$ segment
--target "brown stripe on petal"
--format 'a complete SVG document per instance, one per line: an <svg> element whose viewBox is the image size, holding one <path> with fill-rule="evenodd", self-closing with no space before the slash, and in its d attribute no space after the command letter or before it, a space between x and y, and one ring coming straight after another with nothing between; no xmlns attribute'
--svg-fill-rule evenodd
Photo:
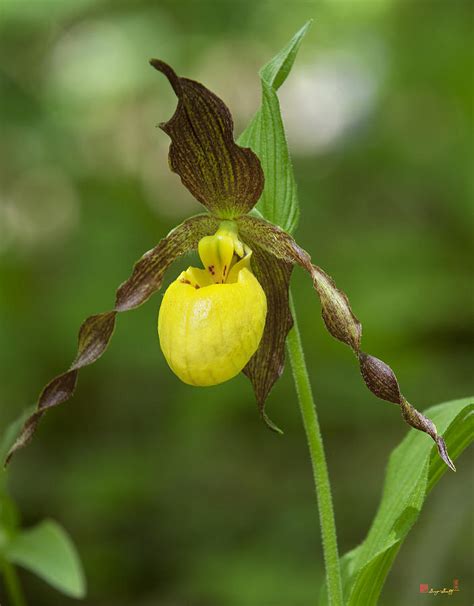
<svg viewBox="0 0 474 606"><path fill-rule="evenodd" d="M171 139L169 158L171 170L179 175L183 183L196 199L218 217L230 219L237 217L251 210L258 200L263 190L264 176L258 157L248 148L239 147L234 141L232 116L226 105L213 93L201 84L190 79L178 77L171 67L160 60L151 59L151 65L166 76L171 84L178 98L178 106L170 121L160 124L161 129L168 134Z"/></svg>
<svg viewBox="0 0 474 606"><path fill-rule="evenodd" d="M69 370L52 379L45 387L39 397L36 410L26 421L7 456L6 465L15 452L27 444L32 437L43 414L49 409L65 402L73 395L79 369L91 364L98 360L107 348L113 334L117 313L135 308L145 302L161 285L165 271L176 258L196 248L200 239L215 232L218 226L217 220L209 215L199 215L184 222L162 239L155 248L144 255L136 264L130 278L118 288L116 299L116 307L111 311L91 316L84 321L79 330L77 355Z"/></svg>
<svg viewBox="0 0 474 606"><path fill-rule="evenodd" d="M441 457L451 470L455 468L448 454L443 438L437 434L435 425L411 405L402 395L395 375L390 367L381 360L362 352L360 348L362 329L360 322L353 313L347 296L336 287L334 280L320 268L313 265L307 252L300 248L290 235L267 221L251 216L239 218L239 231L244 242L253 237L265 251L280 259L293 264L297 263L309 272L321 302L322 314L326 327L332 336L348 345L352 349L359 359L361 373L368 388L379 398L398 404L401 409L404 420L411 426L430 435L436 444Z"/></svg>

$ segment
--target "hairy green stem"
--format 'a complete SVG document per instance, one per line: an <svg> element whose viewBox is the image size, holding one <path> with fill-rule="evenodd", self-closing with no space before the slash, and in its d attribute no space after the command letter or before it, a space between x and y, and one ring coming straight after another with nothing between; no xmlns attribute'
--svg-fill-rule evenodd
<svg viewBox="0 0 474 606"><path fill-rule="evenodd" d="M12 564L6 560L1 561L1 570L3 574L7 594L8 594L10 606L27 606L16 570Z"/></svg>
<svg viewBox="0 0 474 606"><path fill-rule="evenodd" d="M294 326L287 337L287 343L293 375L308 443L313 472L321 529L326 575L328 597L330 606L343 606L342 585L337 543L336 528L332 500L330 483L320 428L305 360L293 300L290 294L290 307L294 321Z"/></svg>

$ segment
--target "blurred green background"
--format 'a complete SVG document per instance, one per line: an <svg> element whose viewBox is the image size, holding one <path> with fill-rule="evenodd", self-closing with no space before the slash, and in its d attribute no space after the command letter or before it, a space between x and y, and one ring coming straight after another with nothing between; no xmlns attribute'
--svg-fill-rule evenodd
<svg viewBox="0 0 474 606"><path fill-rule="evenodd" d="M258 70L309 18L316 19L280 97L303 210L297 239L348 294L364 329L363 348L393 365L407 397L419 408L469 394L472 389L471 318L472 213L473 5L469 1L345 0L318 2L159 0L2 0L0 7L0 424L1 428L35 400L42 386L74 358L77 328L86 316L112 307L115 288L127 277L135 260L180 221L200 208L167 165L168 137L154 126L172 115L176 101L167 81L146 64L151 55L166 60L181 74L202 81L229 104L239 134L259 105ZM49 515L62 523L71 534L83 559L89 584L87 606L305 606L315 604L324 572L310 466L289 368L273 390L266 410L286 434L281 438L268 431L258 417L250 384L243 376L219 387L200 389L182 385L166 366L155 333L160 293L142 308L121 316L109 351L96 365L82 372L75 398L46 417L32 445L18 456L10 470L10 485L28 526ZM363 539L379 501L387 457L408 430L395 406L376 400L365 387L351 352L326 333L309 279L296 269L293 284L308 363L325 438L342 554ZM461 590L450 602L471 604L472 481L466 453L458 464L458 474L447 474L428 500L422 516L401 551L380 601L383 606L420 604L419 582L442 588L458 577ZM31 605L74 604L25 571L21 577ZM189 258L166 274L170 282Z"/></svg>

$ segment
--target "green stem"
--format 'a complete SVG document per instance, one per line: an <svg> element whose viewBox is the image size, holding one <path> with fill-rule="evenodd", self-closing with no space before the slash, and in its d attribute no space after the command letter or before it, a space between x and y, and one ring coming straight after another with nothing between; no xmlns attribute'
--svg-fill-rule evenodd
<svg viewBox="0 0 474 606"><path fill-rule="evenodd" d="M8 596L9 596L9 602L10 606L27 606L16 570L10 562L3 560L1 564L2 571Z"/></svg>
<svg viewBox="0 0 474 606"><path fill-rule="evenodd" d="M288 335L287 344L295 384L308 443L314 478L321 529L326 575L328 597L330 606L343 606L342 585L337 543L336 528L332 500L330 483L320 428L305 360L293 300L290 293L290 307L294 320L294 326Z"/></svg>

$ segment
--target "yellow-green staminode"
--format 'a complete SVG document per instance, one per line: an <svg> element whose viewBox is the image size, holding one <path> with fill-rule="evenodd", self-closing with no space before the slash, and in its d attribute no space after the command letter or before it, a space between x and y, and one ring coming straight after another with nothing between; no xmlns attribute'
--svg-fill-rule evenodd
<svg viewBox="0 0 474 606"><path fill-rule="evenodd" d="M170 285L165 293L158 316L158 332L162 351L171 369L185 383L197 386L208 386L222 383L237 375L245 366L258 348L264 329L267 310L266 295L250 268L251 250L240 242L232 223L224 220L216 234L202 238L197 249L205 269L189 267Z"/></svg>

